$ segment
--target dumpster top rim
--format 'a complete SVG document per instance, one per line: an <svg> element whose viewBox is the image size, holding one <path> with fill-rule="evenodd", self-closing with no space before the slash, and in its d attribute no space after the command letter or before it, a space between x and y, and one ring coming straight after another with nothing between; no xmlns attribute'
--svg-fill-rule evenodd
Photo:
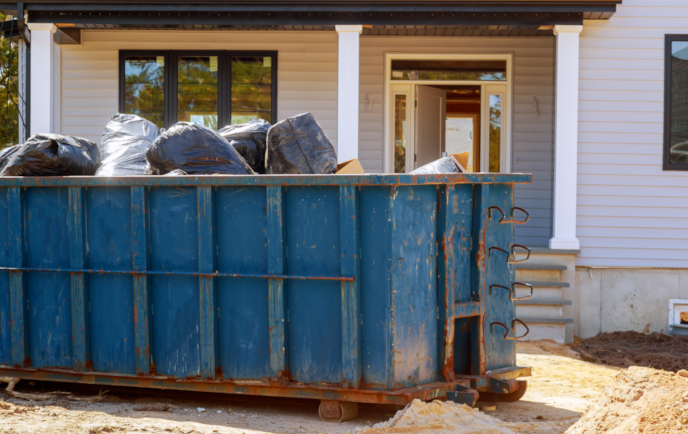
<svg viewBox="0 0 688 434"><path fill-rule="evenodd" d="M342 175L212 175L190 176L141 176L119 177L76 176L64 177L0 177L0 187L39 187L80 186L84 187L111 186L345 186L349 185L368 186L431 185L458 184L523 184L532 182L532 174L513 174L471 173L464 174L420 175L398 174Z"/></svg>

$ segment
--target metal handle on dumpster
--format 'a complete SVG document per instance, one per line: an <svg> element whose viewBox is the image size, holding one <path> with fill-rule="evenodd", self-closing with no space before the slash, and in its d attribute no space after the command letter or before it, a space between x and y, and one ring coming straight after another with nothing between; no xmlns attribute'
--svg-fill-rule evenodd
<svg viewBox="0 0 688 434"><path fill-rule="evenodd" d="M507 290L510 294L510 301L518 301L528 299L533 296L533 286L529 284L520 282L514 282L511 287L508 287L501 285L494 284L490 286L490 294L491 296L493 287ZM525 286L530 288L530 294L524 297L515 297L515 286L518 285Z"/></svg>
<svg viewBox="0 0 688 434"><path fill-rule="evenodd" d="M507 262L511 255L507 250L494 246L494 247L490 247L488 250L488 257L491 257L493 249L504 253L507 255Z"/></svg>
<svg viewBox="0 0 688 434"><path fill-rule="evenodd" d="M508 263L513 264L520 263L529 260L531 252L529 248L525 246L518 244L513 244L511 248L511 253L508 258ZM525 259L517 260L516 259L516 255L515 248L517 247L521 248L527 251L527 255ZM514 259L512 261L511 259L512 255Z"/></svg>
<svg viewBox="0 0 688 434"><path fill-rule="evenodd" d="M504 220L504 216L500 221L500 223L507 224L511 223L516 224L525 224L529 221L530 217L530 215L525 209L518 207L513 207L511 210L511 219L509 220ZM516 210L520 211L526 215L525 219L523 220L516 220L514 217L514 211L517 211Z"/></svg>
<svg viewBox="0 0 688 434"><path fill-rule="evenodd" d="M501 217L499 221L499 223L502 223L505 218L505 214L503 210L498 206L492 206L488 208L488 218L491 219L492 219L492 211L493 209L498 211L501 213Z"/></svg>
<svg viewBox="0 0 688 434"><path fill-rule="evenodd" d="M529 328L524 322L519 319L514 319L512 322L512 327L510 330L503 322L494 322L490 324L492 329L494 325L498 325L506 329L506 332L503 339L510 340L517 340L521 339L525 337L529 334ZM509 334L512 330L515 330L515 326L516 322L522 324L526 328L526 332L523 336L518 336L510 337Z"/></svg>
<svg viewBox="0 0 688 434"><path fill-rule="evenodd" d="M519 301L529 299L533 297L533 287L531 284L520 282L514 282L512 285L511 300L514 301ZM530 294L526 296L522 297L514 297L515 293L515 287L516 285L527 286L530 290Z"/></svg>

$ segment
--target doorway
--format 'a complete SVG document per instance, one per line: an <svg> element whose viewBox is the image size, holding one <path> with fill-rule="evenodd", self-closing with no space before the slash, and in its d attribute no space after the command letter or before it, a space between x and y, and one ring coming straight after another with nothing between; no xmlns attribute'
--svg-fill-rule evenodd
<svg viewBox="0 0 688 434"><path fill-rule="evenodd" d="M447 155L455 155L468 172L510 172L510 126L508 120L510 112L510 56L505 56L504 60L474 61L461 58L457 60L445 59L437 60L411 59L404 55L388 55L388 70L386 112L387 116L387 143L385 157L388 170L397 173L407 173ZM403 60L395 61L396 56L404 56Z"/></svg>

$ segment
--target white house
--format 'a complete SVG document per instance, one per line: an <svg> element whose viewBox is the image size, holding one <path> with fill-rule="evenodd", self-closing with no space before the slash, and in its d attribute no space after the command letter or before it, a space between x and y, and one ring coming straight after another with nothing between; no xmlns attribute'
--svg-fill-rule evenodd
<svg viewBox="0 0 688 434"><path fill-rule="evenodd" d="M405 172L448 153L468 152L471 171L532 172L534 183L517 188L517 205L530 211L530 223L516 228L517 242L534 247L533 259L517 272L535 285L535 297L518 305L517 316L536 326L534 336L571 341L574 333L584 338L614 330L667 330L669 298L688 298L688 49L688 3L684 0L468 0L251 1L206 0L197 2L92 0L87 3L51 0L29 0L20 4L18 26L26 40L22 76L29 99L30 131L78 135L98 141L105 124L116 111L135 112L164 126L183 120L215 126L261 117L271 122L310 110L337 147L340 159L359 158L368 173Z"/></svg>

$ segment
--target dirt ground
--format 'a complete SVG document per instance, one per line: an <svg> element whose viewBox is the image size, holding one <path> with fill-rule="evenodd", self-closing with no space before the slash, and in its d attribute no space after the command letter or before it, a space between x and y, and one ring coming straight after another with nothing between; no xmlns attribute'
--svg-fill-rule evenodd
<svg viewBox="0 0 688 434"><path fill-rule="evenodd" d="M688 336L670 336L658 333L646 334L631 331L623 332L605 333L584 341L579 348L583 350L582 355L589 361L597 362L613 366L624 367L636 366L647 367L675 372L688 367Z"/></svg>
<svg viewBox="0 0 688 434"><path fill-rule="evenodd" d="M230 434L287 433L344 433L365 428L392 418L398 409L383 406L361 405L358 419L339 424L324 423L317 417L317 401L234 396L224 397L210 394L168 393L152 396L130 389L111 389L101 402L70 401L63 395L56 395L48 401L29 402L8 396L3 390L0 394L0 434L44 433L69 434L128 433L225 433ZM508 423L511 431L545 434L562 433L579 419L586 408L600 395L602 388L612 381L619 369L581 361L577 353L566 347L547 341L518 343L518 365L533 367L533 377L529 379L528 391L520 403L498 404L496 410L485 413ZM33 386L23 380L14 390L21 392L41 392L67 390L67 386L54 383L37 383ZM167 411L133 411L136 406L151 403L168 403L173 406ZM76 396L88 396L98 394L99 388L68 389Z"/></svg>

